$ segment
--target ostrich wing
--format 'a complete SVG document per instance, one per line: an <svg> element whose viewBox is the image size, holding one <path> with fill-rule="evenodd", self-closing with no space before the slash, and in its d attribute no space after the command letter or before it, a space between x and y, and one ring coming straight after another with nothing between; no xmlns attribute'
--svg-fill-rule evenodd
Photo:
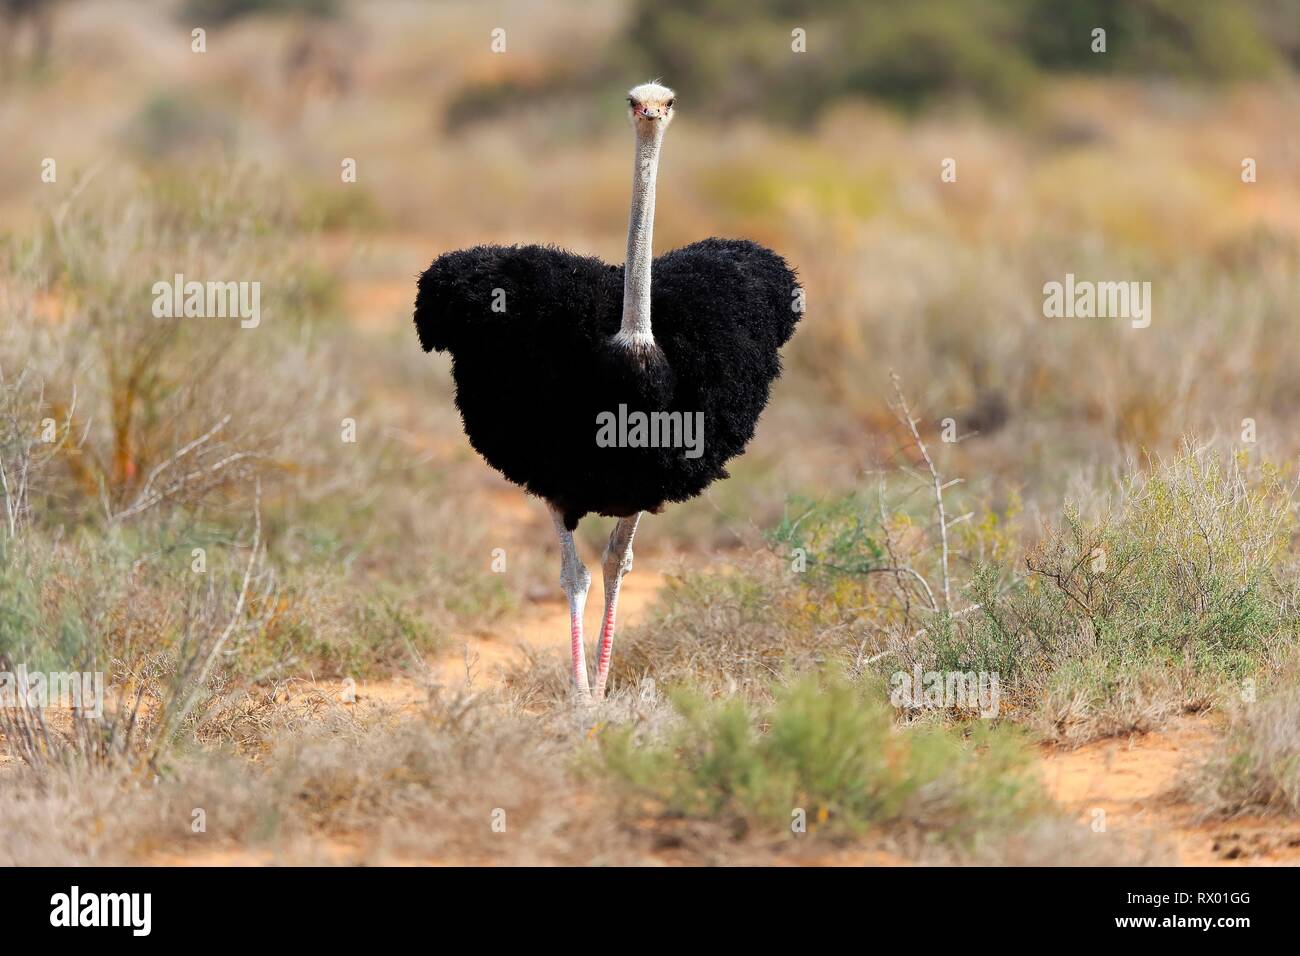
<svg viewBox="0 0 1300 956"><path fill-rule="evenodd" d="M529 246L480 246L442 254L419 278L414 318L422 349L442 351L487 346L500 350L536 347L539 340L553 348L579 344L573 339L589 338L593 346L601 329L610 334L617 330L621 300L622 271L595 258L580 256L553 247Z"/></svg>
<svg viewBox="0 0 1300 956"><path fill-rule="evenodd" d="M456 351L459 346L490 346L497 349L541 347L560 356L562 347L573 358L599 351L601 343L619 329L624 268L555 248L535 246L480 246L441 255L419 278L414 320L423 350ZM735 337L766 349L777 349L790 338L800 313L795 308L796 277L781 256L750 241L711 238L667 253L653 261L652 318L654 334L665 350L689 361L686 348L710 349L720 359L716 349ZM684 348L671 348L677 339Z"/></svg>

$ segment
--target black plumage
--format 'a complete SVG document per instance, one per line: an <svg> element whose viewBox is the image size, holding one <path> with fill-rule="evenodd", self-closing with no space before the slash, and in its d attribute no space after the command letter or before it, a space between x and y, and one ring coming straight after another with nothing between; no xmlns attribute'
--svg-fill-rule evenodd
<svg viewBox="0 0 1300 956"><path fill-rule="evenodd" d="M711 238L670 252L652 261L651 328L660 354L648 361L611 340L620 327L624 268L555 248L483 246L443 254L420 276L414 319L423 349L451 352L457 405L473 448L508 479L556 505L570 531L587 512L617 517L659 511L665 502L687 500L727 474L724 465L748 443L781 368L779 349L791 336L798 318L795 274L779 255L750 241ZM597 415L617 412L622 404L629 411L703 413L703 454L692 459L684 448L599 447Z"/></svg>

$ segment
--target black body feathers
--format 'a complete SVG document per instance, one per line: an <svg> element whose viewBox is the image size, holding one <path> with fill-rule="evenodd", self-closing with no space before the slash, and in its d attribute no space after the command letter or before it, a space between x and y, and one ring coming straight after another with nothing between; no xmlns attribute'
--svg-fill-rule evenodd
<svg viewBox="0 0 1300 956"><path fill-rule="evenodd" d="M795 275L780 256L750 241L710 239L661 255L652 264L651 326L660 354L647 362L610 341L620 328L624 268L552 248L481 246L442 255L420 276L414 318L422 348L452 353L457 405L472 446L506 478L557 505L571 529L588 511L616 517L660 509L664 502L690 499L725 473L724 464L743 450L768 399L770 385L780 372L779 348L791 337L798 318ZM620 404L629 412L703 413L702 454L693 458L685 447L599 447L598 414L619 412Z"/></svg>

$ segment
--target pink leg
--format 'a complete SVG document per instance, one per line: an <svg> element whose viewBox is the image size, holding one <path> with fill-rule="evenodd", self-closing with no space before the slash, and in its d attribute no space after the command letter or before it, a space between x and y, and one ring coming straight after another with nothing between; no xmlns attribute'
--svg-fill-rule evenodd
<svg viewBox="0 0 1300 956"><path fill-rule="evenodd" d="M602 565L603 569L606 605L598 651L596 683L593 698L602 701L606 690L610 665L618 599L622 577L632 569L632 542L640 517L639 513L631 517L619 519L604 554Z"/></svg>
<svg viewBox="0 0 1300 956"><path fill-rule="evenodd" d="M575 691L580 695L589 695L589 684L585 656L581 601L576 607L574 601L570 598L571 634L571 676L573 680Z"/></svg>
<svg viewBox="0 0 1300 956"><path fill-rule="evenodd" d="M572 533L565 527L562 515L552 507L551 512L560 540L562 563L560 583L568 599L571 624L571 650L572 664L571 673L575 691L580 700L586 701L590 700L583 634L583 615L590 582L590 574L579 558Z"/></svg>

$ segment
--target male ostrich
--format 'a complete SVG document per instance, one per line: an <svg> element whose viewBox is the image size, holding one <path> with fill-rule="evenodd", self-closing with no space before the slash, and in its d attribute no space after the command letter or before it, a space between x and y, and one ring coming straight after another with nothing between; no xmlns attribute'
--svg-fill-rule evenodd
<svg viewBox="0 0 1300 956"><path fill-rule="evenodd" d="M727 474L723 464L744 450L780 370L779 348L791 337L802 306L795 275L779 255L750 241L711 238L651 259L657 169L664 135L674 115L675 92L655 82L634 87L626 99L635 136L635 158L626 264L621 267L547 246L481 246L440 255L419 279L414 319L423 350L450 351L458 407L470 443L494 469L547 503L560 539L562 562L560 582L569 602L573 685L580 699L602 699L607 686L620 582L632 566L632 542L641 512L660 513L665 502L687 501ZM594 684L590 691L582 628L590 577L578 554L572 534L582 517L592 512L618 519L603 557L605 605ZM622 407L630 412L671 413L703 424L703 447L644 447L633 428L620 448L598 440L598 425Z"/></svg>

